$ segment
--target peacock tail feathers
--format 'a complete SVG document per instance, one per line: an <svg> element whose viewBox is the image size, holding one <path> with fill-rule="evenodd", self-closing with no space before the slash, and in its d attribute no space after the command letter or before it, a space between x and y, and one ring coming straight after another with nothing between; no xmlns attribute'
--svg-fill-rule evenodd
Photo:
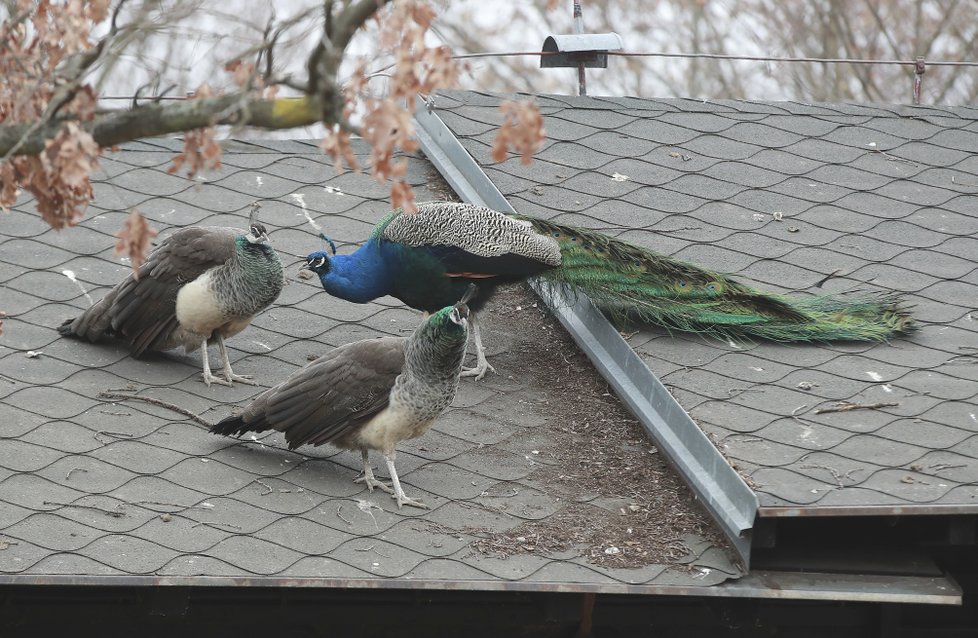
<svg viewBox="0 0 978 638"><path fill-rule="evenodd" d="M889 337L914 330L912 319L894 295L855 294L796 297L762 292L733 280L726 275L640 248L596 232L534 218L518 217L532 223L537 231L557 240L562 256L562 266L542 272L542 277L571 295L580 290L620 324L649 323L676 330L708 334L731 339L764 339L778 341L886 341Z"/></svg>

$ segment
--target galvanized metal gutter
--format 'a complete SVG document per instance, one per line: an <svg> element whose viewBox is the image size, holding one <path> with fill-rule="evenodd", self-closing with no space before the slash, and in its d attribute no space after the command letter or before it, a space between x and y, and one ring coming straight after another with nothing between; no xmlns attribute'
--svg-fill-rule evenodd
<svg viewBox="0 0 978 638"><path fill-rule="evenodd" d="M661 451L678 470L719 525L745 565L749 567L751 539L750 534L758 508L757 497L660 381L598 309L582 294L571 300L542 280L533 280L530 284L559 319L577 343L646 429ZM423 151L463 201L505 212L516 212L435 112L436 106L419 98L415 118L418 127L417 136Z"/></svg>

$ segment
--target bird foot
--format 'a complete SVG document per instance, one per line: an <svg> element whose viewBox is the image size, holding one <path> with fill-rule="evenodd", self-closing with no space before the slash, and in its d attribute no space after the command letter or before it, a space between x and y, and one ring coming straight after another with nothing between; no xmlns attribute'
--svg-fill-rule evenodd
<svg viewBox="0 0 978 638"><path fill-rule="evenodd" d="M231 385L231 382L237 381L237 382L248 385L258 385L258 382L254 381L252 375L239 375L232 372L229 370L225 372L225 376L228 381L228 385Z"/></svg>
<svg viewBox="0 0 978 638"><path fill-rule="evenodd" d="M222 378L215 375L209 370L205 370L202 374L203 382L209 387L213 383L220 384L218 385L232 386L232 380Z"/></svg>
<svg viewBox="0 0 978 638"><path fill-rule="evenodd" d="M418 500L407 496L402 492L399 494L392 494L392 497L397 501L398 509L401 509L405 505L422 509L430 509L429 506Z"/></svg>
<svg viewBox="0 0 978 638"><path fill-rule="evenodd" d="M360 476L354 479L354 483L362 483L366 484L368 491L372 492L375 487L389 494L394 495L394 491L390 485L390 484L384 482L377 479L374 476L370 475L368 476Z"/></svg>
<svg viewBox="0 0 978 638"><path fill-rule="evenodd" d="M477 361L476 367L468 368L463 367L460 376L465 377L474 376L477 381L482 379L488 371L496 372L493 366L485 360Z"/></svg>
<svg viewBox="0 0 978 638"><path fill-rule="evenodd" d="M252 385L259 385L253 379L252 375L239 375L227 370L223 371L223 377L215 375L212 371L209 370L202 373L204 383L209 386L213 383L226 386L232 387L235 381L243 384Z"/></svg>

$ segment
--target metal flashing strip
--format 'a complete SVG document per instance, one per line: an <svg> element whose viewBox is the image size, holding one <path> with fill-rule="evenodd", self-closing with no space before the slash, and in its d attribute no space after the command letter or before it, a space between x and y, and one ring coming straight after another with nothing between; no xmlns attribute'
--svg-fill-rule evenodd
<svg viewBox="0 0 978 638"><path fill-rule="evenodd" d="M885 505L859 505L813 506L792 505L788 506L761 506L757 514L758 518L787 518L812 517L829 518L887 516L937 516L978 515L978 504L961 504L921 503L919 504Z"/></svg>
<svg viewBox="0 0 978 638"><path fill-rule="evenodd" d="M883 575L858 575L805 572L758 571L714 586L668 585L640 585L624 583L513 582L500 579L462 581L456 580L388 578L299 578L256 576L247 577L237 576L65 575L0 575L0 586L85 586L108 587L225 587L325 588L432 591L482 591L629 594L668 596L697 596L707 598L729 598L836 601L954 605L962 605L962 588L950 578Z"/></svg>
<svg viewBox="0 0 978 638"><path fill-rule="evenodd" d="M531 285L553 312L630 409L717 522L745 565L749 568L750 550L750 533L759 504L757 497L660 381L598 309L583 294L572 300L540 280L532 280ZM415 118L418 125L417 136L424 153L463 200L505 212L516 212L446 125L434 112L435 104L419 98Z"/></svg>

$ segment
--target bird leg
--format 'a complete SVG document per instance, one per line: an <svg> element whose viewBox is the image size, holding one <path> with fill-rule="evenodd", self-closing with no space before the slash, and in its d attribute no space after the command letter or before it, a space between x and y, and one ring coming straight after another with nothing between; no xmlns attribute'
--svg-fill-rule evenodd
<svg viewBox="0 0 978 638"><path fill-rule="evenodd" d="M399 510L403 505L407 505L423 509L428 509L428 506L420 501L406 496L401 485L395 469L394 462L396 455L396 451L392 449L389 452L385 451L384 456L393 485L393 491L392 498L396 499Z"/></svg>
<svg viewBox="0 0 978 638"><path fill-rule="evenodd" d="M478 380L483 378L486 372L490 370L495 373L495 369L488 362L485 353L485 349L482 343L480 328L475 313L470 313L469 320L470 325L475 344L476 356L476 366L472 368L463 368L460 376L473 376Z"/></svg>
<svg viewBox="0 0 978 638"><path fill-rule="evenodd" d="M250 385L257 385L250 375L239 375L232 372L228 350L221 334L217 332L216 338L223 362L223 372L229 386L235 381Z"/></svg>
<svg viewBox="0 0 978 638"><path fill-rule="evenodd" d="M208 342L205 338L200 348L202 355L203 381L208 387L213 383L217 383L223 385L232 386L231 381L219 378L212 373L209 363L208 348Z"/></svg>
<svg viewBox="0 0 978 638"><path fill-rule="evenodd" d="M372 468L369 463L368 456L368 451L365 449L361 449L363 465L363 476L354 479L354 483L365 483L371 493L375 487L390 494L394 493L390 485L375 478Z"/></svg>

